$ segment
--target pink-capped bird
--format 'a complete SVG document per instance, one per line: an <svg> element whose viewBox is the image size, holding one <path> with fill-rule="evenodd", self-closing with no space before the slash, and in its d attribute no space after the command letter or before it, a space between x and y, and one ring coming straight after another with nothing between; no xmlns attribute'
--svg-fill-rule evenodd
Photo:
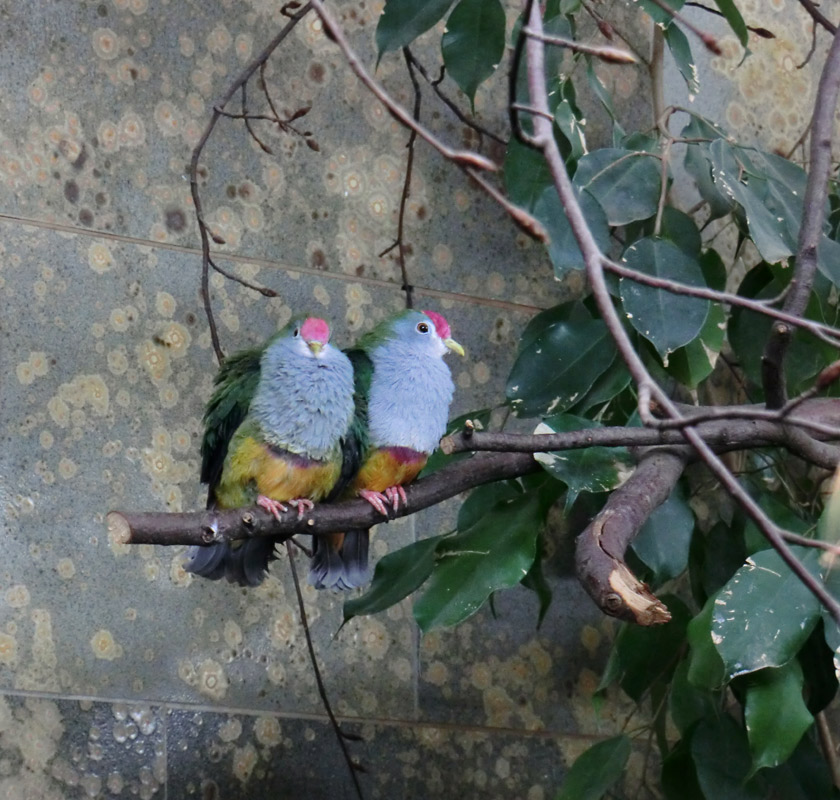
<svg viewBox="0 0 840 800"><path fill-rule="evenodd" d="M464 350L451 336L450 326L444 317L436 312L408 310L386 319L358 341L356 348L345 351L353 366L355 387L355 415L345 442L345 473L353 475L346 488L337 493L342 497L362 496L384 515L407 501L403 486L416 479L446 429L454 387L449 369L443 358L450 350L464 356ZM315 538L309 580L316 588L354 588L368 581L369 530L363 529Z"/></svg>
<svg viewBox="0 0 840 800"><path fill-rule="evenodd" d="M278 517L292 505L300 515L327 496L342 477L343 443L354 415L353 388L353 369L346 355L329 344L330 330L325 320L315 317L297 317L266 342L263 347L234 354L225 360L216 378L216 388L204 412L205 431L201 448L202 462L201 481L209 486L207 507L234 508L258 504ZM225 578L242 585L259 585L274 554L275 541L270 537L260 537L237 542L190 548L186 570L211 579Z"/></svg>

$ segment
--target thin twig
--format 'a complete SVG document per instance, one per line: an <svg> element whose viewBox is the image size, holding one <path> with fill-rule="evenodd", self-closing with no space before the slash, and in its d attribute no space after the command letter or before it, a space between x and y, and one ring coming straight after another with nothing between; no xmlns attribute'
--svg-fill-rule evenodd
<svg viewBox="0 0 840 800"><path fill-rule="evenodd" d="M626 265L604 258L603 263L604 268L617 275L635 282L661 289L676 294L711 300L735 307L740 307L775 319L806 330L831 346L840 348L840 330L824 324L771 308L769 304L772 300L756 300L732 293L718 291L707 287L689 285L665 278L649 275L630 269Z"/></svg>
<svg viewBox="0 0 840 800"><path fill-rule="evenodd" d="M397 103L367 71L356 54L350 46L342 29L321 0L311 0L310 5L318 14L328 35L332 38L341 50L350 68L368 89L387 109L392 116L399 122L416 133L446 158L459 165L483 170L494 171L498 170L498 165L481 154L467 150L456 150L447 146L413 118L401 105Z"/></svg>
<svg viewBox="0 0 840 800"><path fill-rule="evenodd" d="M301 623L303 628L315 679L319 695L340 745L341 750L349 771L358 799L365 800L357 775L358 767L351 757L347 746L346 737L335 716L329 701L318 664L310 632L302 593L296 567L294 550L288 539L285 543L296 595Z"/></svg>
<svg viewBox="0 0 840 800"><path fill-rule="evenodd" d="M210 255L210 244L207 224L204 218L198 184L198 163L207 142L221 116L219 109L223 109L241 86L245 84L259 67L291 32L300 20L309 12L311 5L307 3L291 15L288 23L239 74L216 104L210 119L192 153L190 164L190 187L195 211L199 226L202 250L201 285L201 294L211 336L212 345L219 364L224 360L210 298L209 283Z"/></svg>
<svg viewBox="0 0 840 800"><path fill-rule="evenodd" d="M837 27L819 11L815 3L810 0L798 0L799 4L803 7L812 18L815 21L821 25L833 35L836 34Z"/></svg>
<svg viewBox="0 0 840 800"><path fill-rule="evenodd" d="M630 52L613 47L588 44L563 37L536 33L526 26L524 32L526 36L537 36L544 43L563 47L576 52L594 56L606 62L622 64L633 64L638 63L636 57Z"/></svg>
<svg viewBox="0 0 840 800"><path fill-rule="evenodd" d="M811 130L809 173L803 205L803 214L799 232L795 271L791 281L791 288L782 310L795 316L803 315L810 297L817 268L818 250L824 219L824 207L827 195L827 185L831 169L831 148L834 119L840 87L840 36L836 33L822 72L816 97ZM768 407L775 408L785 405L786 387L784 364L793 332L790 326L776 322L766 343L762 359L762 382Z"/></svg>
<svg viewBox="0 0 840 800"><path fill-rule="evenodd" d="M421 75L429 84L435 93L440 99L455 115L462 123L475 130L481 135L486 136L501 144L506 145L507 141L502 137L496 134L478 123L473 119L467 116L457 105L453 100L446 95L440 87L440 81L433 80L425 68L409 48L405 48L413 65Z"/></svg>
<svg viewBox="0 0 840 800"><path fill-rule="evenodd" d="M715 37L705 32L688 20L681 14L672 8L663 0L650 0L673 19L682 25L693 34L699 38L707 49L716 55L721 55L722 51Z"/></svg>
<svg viewBox="0 0 840 800"><path fill-rule="evenodd" d="M271 298L279 296L278 291L252 283L226 270L220 266L210 257L209 264L214 270L226 278L243 286L259 293L266 297Z"/></svg>

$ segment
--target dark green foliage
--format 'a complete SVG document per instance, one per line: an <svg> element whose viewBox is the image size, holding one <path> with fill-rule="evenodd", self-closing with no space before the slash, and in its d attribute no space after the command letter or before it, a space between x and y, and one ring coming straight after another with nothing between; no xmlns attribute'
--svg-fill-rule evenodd
<svg viewBox="0 0 840 800"><path fill-rule="evenodd" d="M620 625L600 689L616 685L648 713L636 730L637 715L625 734L597 744L572 764L557 800L642 796L620 782L632 749L653 741L659 749L660 783L650 795L676 800L821 800L839 796L815 741L812 720L837 693L833 654L840 646L840 629L741 511L695 494L710 478L691 470L639 533L628 556L639 575L657 590L665 584L672 622L654 629ZM655 127L631 128L613 97L596 57L548 45L545 52L545 79L554 136L591 234L602 252L628 268L661 282L726 291L762 302L785 295L795 269L807 176L800 163L733 139L720 124L683 108L662 122L684 140L668 146ZM588 448L540 454L541 473L477 488L463 502L454 533L420 541L381 560L368 593L345 606L345 618L378 611L416 591L414 614L422 630L460 623L500 590L522 583L538 597L538 624L554 609L541 557L554 540L543 529L552 503L569 521L581 517L578 534L632 468L632 455L620 448ZM685 403L711 404L727 379L734 396L718 402L762 402L762 357L773 320L725 301L687 296L606 272L607 289L633 347L669 395ZM638 423L636 388L595 303L589 298L556 306L536 315L524 329L506 385L507 409L542 433ZM483 81L511 66L504 59L504 23L498 0L387 0L376 31L380 58L445 21L440 56L450 78L472 104ZM762 510L786 530L835 542L840 538L840 500L820 515L820 477L780 450L749 451L735 470ZM587 265L542 154L509 132L503 163L503 186L509 200L535 216L548 232L545 280L572 284ZM818 275L804 316L827 325L837 324L840 277L840 191L832 184L817 255ZM637 5L653 19L690 96L706 89L693 56L703 44L659 3L639 0ZM809 389L837 350L801 330L791 338L785 375L789 397ZM550 0L542 5L548 35L592 41L592 9L578 0ZM810 548L796 548L796 556L836 595L840 595L840 572ZM720 17L745 49L751 41L737 0L713 0ZM518 104L530 105L524 54L509 87ZM701 214L673 201L687 187L700 201ZM468 417L487 426L491 410L485 409L455 419L450 430L458 430ZM520 109L514 116L525 133L534 132L531 113ZM605 141L594 142L592 115L607 125ZM430 459L427 473L455 459L437 454ZM733 244L715 238L722 227L735 232ZM524 24L518 19L508 44L517 45ZM695 22L709 10L684 8ZM673 11L683 9L684 0L666 0ZM731 273L747 265L739 286ZM648 759L647 783L652 783L653 759ZM840 384L824 392L840 396Z"/></svg>

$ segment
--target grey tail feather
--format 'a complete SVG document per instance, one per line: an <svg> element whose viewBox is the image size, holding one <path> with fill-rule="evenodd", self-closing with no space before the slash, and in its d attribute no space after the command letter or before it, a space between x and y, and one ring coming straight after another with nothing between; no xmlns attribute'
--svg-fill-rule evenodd
<svg viewBox="0 0 840 800"><path fill-rule="evenodd" d="M230 582L245 586L257 586L263 581L270 561L274 559L274 540L270 537L255 537L233 546L226 542L218 543L207 546L194 546L189 549L188 558L184 565L185 571L213 580L224 578Z"/></svg>
<svg viewBox="0 0 840 800"><path fill-rule="evenodd" d="M330 546L328 537L313 536L313 555L310 566L309 583L317 589L331 589L349 590L365 584L369 578L368 567L369 531L365 529L346 531L341 549L337 550Z"/></svg>

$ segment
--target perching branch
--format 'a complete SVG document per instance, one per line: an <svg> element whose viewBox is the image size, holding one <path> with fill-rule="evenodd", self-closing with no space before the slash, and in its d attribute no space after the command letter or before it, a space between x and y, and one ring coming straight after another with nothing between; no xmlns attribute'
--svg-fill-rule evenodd
<svg viewBox="0 0 840 800"><path fill-rule="evenodd" d="M822 236L828 179L831 171L831 146L835 112L840 91L840 36L836 31L832 45L823 68L816 97L811 129L810 163L798 243L795 272L791 280L791 289L785 300L783 311L799 317L804 311L810 298L817 266L819 242ZM794 331L789 325L777 322L773 327L765 347L762 363L762 379L768 408L779 408L786 400L784 361Z"/></svg>
<svg viewBox="0 0 840 800"><path fill-rule="evenodd" d="M116 542L128 544L199 545L258 536L276 536L282 539L297 534L321 535L353 528L368 528L385 520L368 502L359 499L335 504L319 504L300 521L292 512L280 522L260 508L208 510L180 513L111 511L107 517L109 532ZM468 461L451 465L406 487L407 505L394 514L392 518L401 517L438 503L483 483L517 477L538 470L539 466L528 453L507 453L477 456Z"/></svg>

